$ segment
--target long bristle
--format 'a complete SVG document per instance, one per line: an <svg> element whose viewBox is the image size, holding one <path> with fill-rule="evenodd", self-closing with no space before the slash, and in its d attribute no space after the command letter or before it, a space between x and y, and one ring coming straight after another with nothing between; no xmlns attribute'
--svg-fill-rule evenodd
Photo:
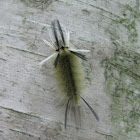
<svg viewBox="0 0 140 140"><path fill-rule="evenodd" d="M81 97L81 98L89 108L95 117L97 121L99 121L99 117L98 116L91 106L89 105L85 99Z"/></svg>
<svg viewBox="0 0 140 140"><path fill-rule="evenodd" d="M56 69L57 65L59 58L60 55L59 52L56 58L54 64Z"/></svg>
<svg viewBox="0 0 140 140"><path fill-rule="evenodd" d="M52 27L55 39L57 47L58 47L59 50L60 46L57 33L55 23L55 21L52 22Z"/></svg>
<svg viewBox="0 0 140 140"><path fill-rule="evenodd" d="M64 46L65 46L65 41L64 37L61 26L58 20L57 21L57 22L61 36Z"/></svg>
<svg viewBox="0 0 140 140"><path fill-rule="evenodd" d="M82 54L72 51L70 51L71 53L82 59L86 61L86 57Z"/></svg>
<svg viewBox="0 0 140 140"><path fill-rule="evenodd" d="M67 102L65 113L65 128L66 130L67 122L67 115L68 109L70 98L69 98Z"/></svg>

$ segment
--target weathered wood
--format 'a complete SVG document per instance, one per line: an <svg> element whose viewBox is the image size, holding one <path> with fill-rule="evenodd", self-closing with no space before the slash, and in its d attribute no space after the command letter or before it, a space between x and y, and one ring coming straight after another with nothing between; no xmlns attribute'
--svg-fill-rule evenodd
<svg viewBox="0 0 140 140"><path fill-rule="evenodd" d="M139 0L117 1L108 0L104 1L100 0L96 1L90 0L19 0L1 0L0 3L0 86L0 140L27 140L25 139L33 140L69 140L118 140L139 140L140 136L140 49L140 4ZM61 101L58 96L55 78L50 61L41 68L37 64L46 57L52 54L52 50L41 39L50 40L48 35L52 19L59 19L62 24L71 32L71 41L76 48L85 49L90 49L92 53L86 54L88 61L83 63L85 74L86 83L85 98L97 112L100 118L100 122L97 122L87 107L83 103L82 105L85 111L81 112L82 118L82 125L80 130L76 130L73 116L68 122L68 129L64 130L64 115L65 107L60 105Z"/></svg>

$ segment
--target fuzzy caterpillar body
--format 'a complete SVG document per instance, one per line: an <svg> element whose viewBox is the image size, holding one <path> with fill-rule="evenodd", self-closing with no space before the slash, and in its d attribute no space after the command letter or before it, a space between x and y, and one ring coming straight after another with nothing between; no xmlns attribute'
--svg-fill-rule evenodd
<svg viewBox="0 0 140 140"><path fill-rule="evenodd" d="M66 38L64 35L59 22L60 21L56 20L52 22L52 27L55 40L55 42L53 42L53 45L46 40L43 40L46 44L55 50L55 53L50 56L39 63L41 64L41 65L53 57L56 56L55 60L54 61L54 65L56 76L58 83L59 88L60 88L63 95L67 101L65 112L65 128L66 130L67 122L67 115L68 109L70 102L74 107L78 106L80 98L86 104L95 117L98 122L99 120L99 118L95 111L93 109L81 95L82 90L84 87L84 85L83 80L84 82L81 64L81 60L79 59L86 60L86 57L82 54L78 52L89 52L89 50L78 50L70 48L69 41L69 33L68 31L67 33L65 28ZM59 34L58 36L58 32L59 30Z"/></svg>
<svg viewBox="0 0 140 140"><path fill-rule="evenodd" d="M56 76L58 81L58 85L61 89L63 94L66 98L70 98L73 102L74 104L78 104L81 92L84 86L83 81L83 74L81 70L81 63L78 57L74 55L67 50L68 51L62 52L61 52L59 60L57 65L56 72Z"/></svg>

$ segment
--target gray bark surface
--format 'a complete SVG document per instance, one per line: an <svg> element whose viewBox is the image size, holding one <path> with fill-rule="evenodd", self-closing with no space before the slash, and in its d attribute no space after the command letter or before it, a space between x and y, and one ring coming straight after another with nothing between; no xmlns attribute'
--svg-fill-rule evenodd
<svg viewBox="0 0 140 140"><path fill-rule="evenodd" d="M63 0L0 0L0 87L0 140L87 140L140 140L140 44L140 0L124 0L120 1L112 0ZM64 121L65 105L60 105L62 101L59 96L51 60L41 67L38 66L38 63L47 57L52 54L52 50L41 39L45 39L49 41L49 31L51 23L53 19L57 19L71 32L70 39L75 48L80 49L89 49L92 53L85 54L89 60L83 63L85 74L85 84L86 82L85 98L95 110L99 116L101 122L97 122L85 104L82 104L84 110L81 114L81 121L82 125L80 130L76 130L74 118L70 116L68 123L67 131L64 128Z"/></svg>

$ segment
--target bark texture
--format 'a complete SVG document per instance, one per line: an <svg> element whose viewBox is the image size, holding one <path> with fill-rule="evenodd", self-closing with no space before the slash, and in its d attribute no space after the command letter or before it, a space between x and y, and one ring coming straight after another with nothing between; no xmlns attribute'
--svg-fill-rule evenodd
<svg viewBox="0 0 140 140"><path fill-rule="evenodd" d="M91 0L0 0L0 87L0 139L3 140L87 140L140 140L140 1L138 0ZM82 127L79 131L75 128L74 119L72 116L68 123L68 129L64 130L64 116L65 106L61 105L61 100L59 96L54 75L50 61L41 68L37 64L46 57L52 54L51 50L41 39L49 40L49 30L52 19L58 19L71 33L71 41L77 49L89 49L92 53L86 54L88 61L83 63L85 74L86 89L85 92L85 98L96 111L100 118L100 122L97 122L88 108L84 104L82 105L85 111L81 112L81 119Z"/></svg>

